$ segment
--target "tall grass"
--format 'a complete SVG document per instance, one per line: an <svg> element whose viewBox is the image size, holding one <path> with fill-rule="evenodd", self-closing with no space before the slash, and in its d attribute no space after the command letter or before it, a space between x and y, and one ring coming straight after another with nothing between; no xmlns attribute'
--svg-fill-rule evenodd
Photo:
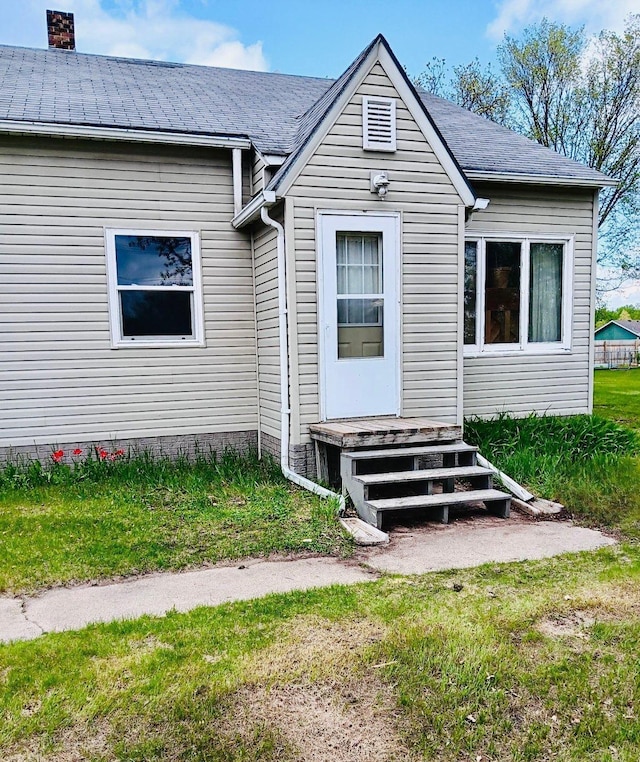
<svg viewBox="0 0 640 762"><path fill-rule="evenodd" d="M213 452L196 454L192 459L184 455L174 459L147 451L126 453L118 451L121 455L102 458L96 453L88 451L78 458L68 453L57 463L53 457L49 462L21 459L4 464L0 469L0 489L29 489L50 485L73 486L87 483L99 485L109 484L168 486L185 481L232 482L239 487L258 483L277 482L284 483L284 478L275 462L269 457L259 460L254 452L242 453L232 450L226 450L219 454Z"/></svg>
<svg viewBox="0 0 640 762"><path fill-rule="evenodd" d="M491 420L470 419L465 424L465 439L480 448L481 453L507 474L539 496L559 501L572 513L589 523L616 527L640 539L640 439L634 431L597 416L584 415L564 417L530 415L522 419L501 415Z"/></svg>

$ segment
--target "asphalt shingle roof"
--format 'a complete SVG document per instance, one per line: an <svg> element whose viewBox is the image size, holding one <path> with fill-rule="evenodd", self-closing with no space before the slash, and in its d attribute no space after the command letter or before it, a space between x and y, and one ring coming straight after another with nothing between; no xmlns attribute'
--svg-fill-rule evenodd
<svg viewBox="0 0 640 762"><path fill-rule="evenodd" d="M287 155L300 146L317 123L315 116L326 111L326 103L362 54L339 80L326 79L92 55L60 50L47 50L0 46L0 120L30 121L70 125L84 125L247 137L264 153ZM606 176L557 154L517 134L431 94L421 93L421 97L434 121L463 170L547 176L574 180L603 181Z"/></svg>
<svg viewBox="0 0 640 762"><path fill-rule="evenodd" d="M618 325L633 333L640 338L640 321L636 320L615 320L611 321Z"/></svg>

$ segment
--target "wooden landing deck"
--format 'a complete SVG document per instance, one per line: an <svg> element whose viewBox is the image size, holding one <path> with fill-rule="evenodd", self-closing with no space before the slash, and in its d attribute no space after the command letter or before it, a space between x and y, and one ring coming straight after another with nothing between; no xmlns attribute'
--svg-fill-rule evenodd
<svg viewBox="0 0 640 762"><path fill-rule="evenodd" d="M394 417L377 417L373 418L343 419L313 424L309 427L312 439L345 449L391 445L426 444L432 442L454 442L462 439L462 426L438 422L423 418L413 417L402 418Z"/></svg>

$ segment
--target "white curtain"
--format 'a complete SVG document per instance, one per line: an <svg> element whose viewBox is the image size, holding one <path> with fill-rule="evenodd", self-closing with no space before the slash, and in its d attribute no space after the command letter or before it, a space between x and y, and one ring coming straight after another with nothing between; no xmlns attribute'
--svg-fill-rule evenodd
<svg viewBox="0 0 640 762"><path fill-rule="evenodd" d="M529 342L561 342L563 244L532 243L530 249Z"/></svg>

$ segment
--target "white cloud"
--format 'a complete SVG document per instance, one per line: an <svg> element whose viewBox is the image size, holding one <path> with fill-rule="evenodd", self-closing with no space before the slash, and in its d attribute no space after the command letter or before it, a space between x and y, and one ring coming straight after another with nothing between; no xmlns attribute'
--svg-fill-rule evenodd
<svg viewBox="0 0 640 762"><path fill-rule="evenodd" d="M606 302L613 308L630 304L635 305L640 305L640 284L636 281L623 285L612 291L606 293Z"/></svg>
<svg viewBox="0 0 640 762"><path fill-rule="evenodd" d="M554 21L575 26L585 25L587 33L596 33L604 29L621 32L623 28L625 18L630 14L638 11L638 0L500 0L497 17L487 26L486 33L489 38L498 41L506 33L517 32L525 26L539 21L544 17Z"/></svg>
<svg viewBox="0 0 640 762"><path fill-rule="evenodd" d="M604 292L604 299L608 307L615 309L617 307L630 304L635 305L640 305L640 281L634 278L626 280L614 289ZM599 282L607 289L619 281L620 275L619 271L606 267L599 266L597 274Z"/></svg>
<svg viewBox="0 0 640 762"><path fill-rule="evenodd" d="M244 69L267 70L268 66L260 41L246 44L241 41L236 30L224 24L187 15L181 10L179 0L116 0L108 10L106 0L66 0L53 5L74 13L77 49L81 52L212 65ZM51 0L25 0L13 13L14 18L18 17L15 29L5 28L2 34L2 43L41 46L46 43L46 8L51 6Z"/></svg>

